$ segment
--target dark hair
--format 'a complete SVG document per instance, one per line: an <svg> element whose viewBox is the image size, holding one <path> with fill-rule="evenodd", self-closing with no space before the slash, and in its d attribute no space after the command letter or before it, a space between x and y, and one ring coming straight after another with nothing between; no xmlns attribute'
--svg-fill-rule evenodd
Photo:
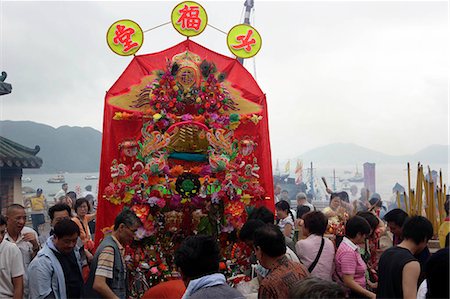
<svg viewBox="0 0 450 299"><path fill-rule="evenodd" d="M48 213L49 216L52 221L53 221L55 212L66 211L67 211L70 218L71 214L71 208L66 204L62 203L58 203L49 208Z"/></svg>
<svg viewBox="0 0 450 299"><path fill-rule="evenodd" d="M254 247L260 247L262 251L266 254L271 257L276 257L284 255L286 252L286 246L284 234L280 231L279 227L273 224L267 224L257 229L254 234Z"/></svg>
<svg viewBox="0 0 450 299"><path fill-rule="evenodd" d="M366 211L361 211L356 214L356 215L361 217L365 219L369 224L372 230L372 234L378 226L379 224L379 220L373 213Z"/></svg>
<svg viewBox="0 0 450 299"><path fill-rule="evenodd" d="M76 233L78 235L80 235L80 230L77 224L71 220L69 219L64 219L55 224L55 225L53 230L54 234L57 238L62 238L65 236L71 236Z"/></svg>
<svg viewBox="0 0 450 299"><path fill-rule="evenodd" d="M347 192L346 191L342 191L338 193L338 195L342 201L349 203L349 196Z"/></svg>
<svg viewBox="0 0 450 299"><path fill-rule="evenodd" d="M311 208L310 207L305 205L302 205L297 207L297 219L298 219L302 218L305 214L311 211Z"/></svg>
<svg viewBox="0 0 450 299"><path fill-rule="evenodd" d="M371 229L369 224L366 219L360 216L353 216L346 222L345 229L345 235L350 238L354 238L356 237L358 233L365 235L369 235Z"/></svg>
<svg viewBox="0 0 450 299"><path fill-rule="evenodd" d="M117 230L122 223L127 226L132 226L138 224L142 224L141 220L139 219L133 211L128 208L124 208L116 217L114 223L114 230Z"/></svg>
<svg viewBox="0 0 450 299"><path fill-rule="evenodd" d="M8 224L7 223L6 218L2 215L0 213L0 226Z"/></svg>
<svg viewBox="0 0 450 299"><path fill-rule="evenodd" d="M433 234L433 227L430 221L426 218L422 216L414 216L408 219L407 219L402 228L402 234L404 239L410 239L417 245L424 241L426 242L432 238Z"/></svg>
<svg viewBox="0 0 450 299"><path fill-rule="evenodd" d="M397 226L402 227L405 222L408 218L408 214L404 211L401 209L398 208L394 209L385 214L384 219L387 222L392 222L396 224Z"/></svg>
<svg viewBox="0 0 450 299"><path fill-rule="evenodd" d="M182 275L192 280L200 277L218 272L220 259L219 256L219 248L217 242L212 236L200 235L193 235L195 236L190 236L185 239L175 253L175 264L182 270Z"/></svg>
<svg viewBox="0 0 450 299"><path fill-rule="evenodd" d="M67 183L63 183L61 186L63 189L64 186L68 186L68 184Z"/></svg>
<svg viewBox="0 0 450 299"><path fill-rule="evenodd" d="M275 209L276 209L287 212L291 217L293 222L295 219L290 209L290 207L289 203L285 200L281 200L275 204Z"/></svg>
<svg viewBox="0 0 450 299"><path fill-rule="evenodd" d="M376 207L380 207L381 209L382 205L382 200L379 198L374 197L370 199L369 202L372 206Z"/></svg>
<svg viewBox="0 0 450 299"><path fill-rule="evenodd" d="M340 298L344 298L346 294L343 288L338 284L334 282L321 279L317 277L308 277L299 281L294 284L290 291L289 298L306 298L317 299Z"/></svg>
<svg viewBox="0 0 450 299"><path fill-rule="evenodd" d="M308 230L311 234L320 235L318 236L323 236L326 231L328 224L328 220L327 218L322 212L318 211L313 211L303 215L304 225Z"/></svg>
<svg viewBox="0 0 450 299"><path fill-rule="evenodd" d="M253 241L254 238L254 234L257 229L265 225L266 224L262 221L258 219L250 219L243 225L239 233L239 239L243 241Z"/></svg>
<svg viewBox="0 0 450 299"><path fill-rule="evenodd" d="M77 212L77 209L84 203L86 203L88 208L88 212L89 211L91 210L91 206L89 201L86 198L82 197L80 198L78 198L75 203L74 208L75 212Z"/></svg>
<svg viewBox="0 0 450 299"><path fill-rule="evenodd" d="M439 250L430 257L427 261L424 268L425 276L427 283L427 291L426 298L449 298L449 290L448 286L449 278L449 248L447 247Z"/></svg>
<svg viewBox="0 0 450 299"><path fill-rule="evenodd" d="M343 200L340 198L340 194L338 193L334 193L334 192L330 194L330 204L331 202L335 197L339 197L339 199Z"/></svg>
<svg viewBox="0 0 450 299"><path fill-rule="evenodd" d="M264 206L260 206L262 207L255 208L249 215L248 219L258 219L262 221L267 224L269 223L273 224L274 222L274 215L269 209Z"/></svg>
<svg viewBox="0 0 450 299"><path fill-rule="evenodd" d="M74 191L70 191L66 193L66 196L70 197L74 202L77 198L77 196L75 192Z"/></svg>

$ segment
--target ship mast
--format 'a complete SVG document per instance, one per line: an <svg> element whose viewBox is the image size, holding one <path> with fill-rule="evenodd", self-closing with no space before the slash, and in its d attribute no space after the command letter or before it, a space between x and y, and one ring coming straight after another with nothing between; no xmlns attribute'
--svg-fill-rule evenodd
<svg viewBox="0 0 450 299"><path fill-rule="evenodd" d="M250 17L251 11L254 5L254 0L246 0L244 4L245 8L244 23L250 25ZM243 58L238 58L238 60L243 66Z"/></svg>

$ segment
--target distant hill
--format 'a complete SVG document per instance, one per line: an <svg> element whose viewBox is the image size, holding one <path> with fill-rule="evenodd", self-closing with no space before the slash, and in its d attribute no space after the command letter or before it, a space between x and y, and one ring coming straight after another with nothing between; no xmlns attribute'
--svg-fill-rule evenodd
<svg viewBox="0 0 450 299"><path fill-rule="evenodd" d="M43 159L43 164L39 172L44 173L54 173L59 171L76 172L94 172L99 171L102 136L101 132L89 127L75 127L63 126L56 129L50 126L29 121L0 121L0 135L32 148L39 144L41 150L37 155ZM414 154L401 156L389 155L350 143L334 143L305 152L297 157L305 162L311 162L329 164L360 164L365 162L386 163L393 163L420 162L424 164L437 163L448 163L449 145L431 145Z"/></svg>
<svg viewBox="0 0 450 299"><path fill-rule="evenodd" d="M0 135L33 149L38 144L42 150L36 155L43 159L43 164L39 172L44 173L54 173L59 171L68 172L94 172L99 171L102 133L90 127L75 127L63 126L56 129L50 126L29 121L0 121Z"/></svg>
<svg viewBox="0 0 450 299"><path fill-rule="evenodd" d="M386 154L363 147L350 143L335 143L309 150L296 158L306 161L337 164L351 164L368 162L381 163L393 163L420 162L424 164L431 163L448 163L449 145L432 145L414 154L397 156Z"/></svg>

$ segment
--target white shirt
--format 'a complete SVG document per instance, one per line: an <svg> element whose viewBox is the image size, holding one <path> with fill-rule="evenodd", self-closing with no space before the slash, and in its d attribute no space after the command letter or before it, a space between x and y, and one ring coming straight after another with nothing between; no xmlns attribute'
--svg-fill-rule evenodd
<svg viewBox="0 0 450 299"><path fill-rule="evenodd" d="M65 196L66 194L66 192L62 189L60 190L56 193L54 197L55 201L58 201L60 197Z"/></svg>
<svg viewBox="0 0 450 299"><path fill-rule="evenodd" d="M280 220L278 224L278 226L283 233L284 235L284 229L287 224L290 224L292 227L291 236L288 236L292 239L294 235L295 229L294 222L291 216L289 215L285 218Z"/></svg>
<svg viewBox="0 0 450 299"><path fill-rule="evenodd" d="M12 278L15 278L24 275L24 270L23 266L21 253L18 247L14 244L4 239L0 244L0 298L12 298L14 291L14 287L12 283Z"/></svg>
<svg viewBox="0 0 450 299"><path fill-rule="evenodd" d="M3 239L15 244L19 248L22 255L22 259L24 271L24 297L27 297L28 293L28 283L27 285L28 279L27 270L30 263L32 259L33 251L33 246L31 242L23 240L23 236L28 233L33 233L39 245L38 235L35 230L31 228L25 226L20 233L18 238L15 242L9 235L7 231Z"/></svg>

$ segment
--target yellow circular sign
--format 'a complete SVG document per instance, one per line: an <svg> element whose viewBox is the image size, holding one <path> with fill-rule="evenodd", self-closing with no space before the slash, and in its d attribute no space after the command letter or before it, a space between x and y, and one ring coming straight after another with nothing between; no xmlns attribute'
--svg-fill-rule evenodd
<svg viewBox="0 0 450 299"><path fill-rule="evenodd" d="M172 10L171 19L173 27L181 34L185 36L190 37L198 35L203 32L206 27L208 20L207 14L204 8L199 4L195 2L191 1L186 1L179 4Z"/></svg>
<svg viewBox="0 0 450 299"><path fill-rule="evenodd" d="M229 49L236 57L243 58L249 58L254 56L258 53L261 48L262 43L262 39L260 35L257 30L253 27L249 25L245 24L235 25L228 33L227 38L227 44Z"/></svg>
<svg viewBox="0 0 450 299"><path fill-rule="evenodd" d="M131 20L125 19L124 20L120 20L112 24L109 28L107 32L107 42L110 49L117 54L123 56L127 56L135 54L139 50L143 43L143 32L140 26L135 22Z"/></svg>

